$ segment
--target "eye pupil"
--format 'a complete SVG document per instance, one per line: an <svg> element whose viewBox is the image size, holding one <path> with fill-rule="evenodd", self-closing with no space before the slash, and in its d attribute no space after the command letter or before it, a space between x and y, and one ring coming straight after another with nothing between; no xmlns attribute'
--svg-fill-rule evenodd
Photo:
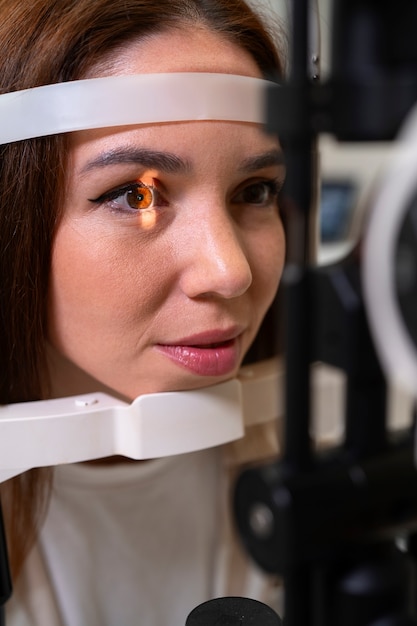
<svg viewBox="0 0 417 626"><path fill-rule="evenodd" d="M266 200L268 195L268 190L265 185L258 184L251 187L248 191L249 200L255 202L262 202Z"/></svg>
<svg viewBox="0 0 417 626"><path fill-rule="evenodd" d="M142 185L137 185L135 189L132 189L127 192L127 201L130 207L138 210L142 209L147 209L151 207L153 202L153 192L150 188L145 185L141 184Z"/></svg>

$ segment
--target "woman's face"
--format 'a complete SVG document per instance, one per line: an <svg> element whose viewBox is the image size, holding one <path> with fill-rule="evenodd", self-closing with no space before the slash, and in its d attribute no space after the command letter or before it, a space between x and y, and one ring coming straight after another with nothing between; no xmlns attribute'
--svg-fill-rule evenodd
<svg viewBox="0 0 417 626"><path fill-rule="evenodd" d="M275 197L284 177L278 142L255 125L232 122L188 122L83 131L72 134L66 199L53 247L49 309L50 364L53 395L63 395L107 388L130 400L143 393L196 388L234 377L276 292L284 261L284 235ZM131 46L106 66L105 75L118 74L187 71L221 72L261 77L256 64L246 52L209 31L196 28L160 34Z"/></svg>

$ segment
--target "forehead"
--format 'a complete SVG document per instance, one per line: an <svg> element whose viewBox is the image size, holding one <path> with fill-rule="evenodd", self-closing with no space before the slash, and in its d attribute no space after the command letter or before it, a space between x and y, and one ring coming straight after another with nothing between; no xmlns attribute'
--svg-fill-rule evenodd
<svg viewBox="0 0 417 626"><path fill-rule="evenodd" d="M161 33L140 41L134 41L104 57L78 80L7 93L0 96L0 109L3 118L11 122L1 129L0 144L37 137L94 128L106 128L117 125L157 123L178 120L239 120L257 123L263 119L264 96L268 82L263 79L254 60L244 49L207 30L196 27L193 31L184 29Z"/></svg>
<svg viewBox="0 0 417 626"><path fill-rule="evenodd" d="M262 78L262 74L253 58L243 48L206 28L198 25L192 28L186 26L150 36L145 39L131 42L122 49L105 57L100 65L89 73L87 78L116 75L172 73L179 72L197 72L231 74ZM192 158L197 153L204 153L204 147L208 148L214 141L217 149L219 141L227 134L229 141L228 146L240 155L243 147L246 152L261 151L277 144L274 139L265 135L260 127L253 124L247 124L224 122L186 122L143 125L134 127L94 129L73 133L71 139L72 155L75 159L76 170L97 153L108 154L115 150L136 145L153 147L157 145L159 149L177 153ZM222 150L216 155L220 158Z"/></svg>
<svg viewBox="0 0 417 626"><path fill-rule="evenodd" d="M111 53L103 58L100 65L91 70L86 77L99 77L103 75L121 75L141 73L182 72L201 72L226 73L262 78L261 73L253 57L245 49L203 26L197 25L195 27L185 26L149 36L144 39L131 42L116 53Z"/></svg>
<svg viewBox="0 0 417 626"><path fill-rule="evenodd" d="M94 129L73 133L71 139L71 156L72 174L82 178L108 171L113 167L133 167L138 164L170 173L180 173L190 177L198 171L209 172L218 177L240 167L244 163L266 154L275 155L280 153L279 144L275 137L264 133L261 125L233 122L199 121L176 123L156 124L125 128L109 129ZM264 167L282 163L282 156L278 157L267 157ZM149 162L148 153L152 153L152 158ZM261 161L257 161L260 170Z"/></svg>

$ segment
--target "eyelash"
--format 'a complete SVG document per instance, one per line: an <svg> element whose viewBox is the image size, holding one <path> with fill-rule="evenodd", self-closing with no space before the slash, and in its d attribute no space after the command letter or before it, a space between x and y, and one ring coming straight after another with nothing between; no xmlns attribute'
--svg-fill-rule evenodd
<svg viewBox="0 0 417 626"><path fill-rule="evenodd" d="M163 199L158 189L155 185L151 185L144 183L141 181L135 181L137 182L127 184L107 192L95 199L90 199L90 202L98 205L109 204L111 209L117 212L137 214L144 211L153 210L164 203ZM122 206L122 203L117 203L113 204L115 200L122 198L131 192L132 196L136 191L136 194L138 203L145 199L149 193L151 197L151 202L148 206L142 207ZM143 193L139 193L140 189L144 190ZM141 200L138 199L140 195L143 196ZM129 203L126 197L125 201L128 205Z"/></svg>

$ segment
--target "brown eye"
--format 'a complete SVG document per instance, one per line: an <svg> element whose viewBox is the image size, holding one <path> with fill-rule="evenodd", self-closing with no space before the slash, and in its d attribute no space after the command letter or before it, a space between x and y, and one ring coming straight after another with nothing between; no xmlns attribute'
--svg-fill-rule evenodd
<svg viewBox="0 0 417 626"><path fill-rule="evenodd" d="M142 183L140 183L134 186L133 186L127 191L126 196L127 203L130 208L138 210L145 210L151 208L154 201L154 194L152 189Z"/></svg>
<svg viewBox="0 0 417 626"><path fill-rule="evenodd" d="M152 185L147 185L140 180L136 182L127 184L107 192L97 198L89 200L95 204L103 204L107 205L114 211L125 211L133 213L155 209L157 204L159 206L165 204L164 200L156 187Z"/></svg>
<svg viewBox="0 0 417 626"><path fill-rule="evenodd" d="M240 191L234 198L235 203L251 205L255 207L267 207L276 202L280 188L278 182L273 179L271 180L259 181L249 184Z"/></svg>

